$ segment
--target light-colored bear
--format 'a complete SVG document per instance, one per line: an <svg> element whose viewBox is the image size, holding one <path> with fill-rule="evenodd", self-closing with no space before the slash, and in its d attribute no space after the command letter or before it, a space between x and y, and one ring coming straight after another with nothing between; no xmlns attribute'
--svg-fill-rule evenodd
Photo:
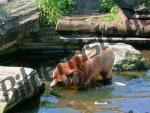
<svg viewBox="0 0 150 113"><path fill-rule="evenodd" d="M65 72L68 73L68 72L70 73L66 76L67 75L62 76L58 76L55 71L56 69L54 70L53 75L53 80L50 86L52 87L56 85L59 82L66 82L68 78L71 80L68 85L75 85L80 87L81 86L85 87L89 85L95 78L101 77L103 81L104 80L111 79L112 77L112 70L114 63L114 61L115 57L111 47L107 47L102 50L97 55L92 58L90 58L87 54L87 60L81 63L81 65L75 69L74 69L70 71L69 69ZM92 49L89 55L96 53ZM63 70L65 67L62 66Z"/></svg>

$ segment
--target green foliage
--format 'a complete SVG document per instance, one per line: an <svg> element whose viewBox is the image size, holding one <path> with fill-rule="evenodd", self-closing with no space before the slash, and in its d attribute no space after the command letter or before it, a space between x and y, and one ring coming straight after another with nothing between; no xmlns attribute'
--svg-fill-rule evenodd
<svg viewBox="0 0 150 113"><path fill-rule="evenodd" d="M110 22L111 21L117 21L118 19L117 15L115 15L119 12L118 11L119 8L115 2L115 0L100 0L99 12L100 11L102 13L109 13L104 17L104 21Z"/></svg>
<svg viewBox="0 0 150 113"><path fill-rule="evenodd" d="M117 64L115 66L115 70L120 71L125 71L134 70L138 70L136 71L147 69L147 66L144 58L140 55L138 56L131 56L127 58L126 59L121 61Z"/></svg>
<svg viewBox="0 0 150 113"><path fill-rule="evenodd" d="M119 7L117 6L113 6L110 11L110 13L109 13L104 17L104 21L110 22L111 21L119 21L119 19L117 15L117 14L119 10L118 11Z"/></svg>
<svg viewBox="0 0 150 113"><path fill-rule="evenodd" d="M59 17L60 18L62 16L64 16L70 14L73 10L74 4L73 0L37 0L37 4L42 13L41 12L41 16L40 21L42 26L49 25L54 24L52 25L56 24L56 23Z"/></svg>
<svg viewBox="0 0 150 113"><path fill-rule="evenodd" d="M142 50L142 52L141 50L142 54L146 61L145 61L149 69L150 67L150 50Z"/></svg>
<svg viewBox="0 0 150 113"><path fill-rule="evenodd" d="M127 76L131 78L141 77L145 75L145 71L136 71L132 70L134 71L126 71L116 72L118 71L113 72L113 75L122 75Z"/></svg>
<svg viewBox="0 0 150 113"><path fill-rule="evenodd" d="M110 13L115 14L119 13L118 12L119 7L117 6L113 6L110 11Z"/></svg>
<svg viewBox="0 0 150 113"><path fill-rule="evenodd" d="M46 96L50 96L51 95L52 96L61 97L61 94L60 96L58 92L60 92L46 86L46 90L45 90L43 95Z"/></svg>
<svg viewBox="0 0 150 113"><path fill-rule="evenodd" d="M115 15L111 13L107 14L104 18L103 17L104 21L110 22L115 21L119 20L118 19L117 15Z"/></svg>
<svg viewBox="0 0 150 113"><path fill-rule="evenodd" d="M112 8L112 7L116 6L116 4L114 0L100 0L100 2L99 11L103 13L109 13Z"/></svg>
<svg viewBox="0 0 150 113"><path fill-rule="evenodd" d="M55 104L50 102L44 101L45 102L41 102L41 106L47 108L54 108L55 106Z"/></svg>
<svg viewBox="0 0 150 113"><path fill-rule="evenodd" d="M145 6L150 8L150 0L145 0L144 5Z"/></svg>

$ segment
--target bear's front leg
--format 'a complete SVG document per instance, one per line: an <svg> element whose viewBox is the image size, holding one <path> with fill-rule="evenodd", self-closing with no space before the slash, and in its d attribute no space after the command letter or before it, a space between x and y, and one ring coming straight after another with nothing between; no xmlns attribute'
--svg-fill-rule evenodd
<svg viewBox="0 0 150 113"><path fill-rule="evenodd" d="M105 85L112 84L112 72L108 72L110 73L101 73L102 79L102 84Z"/></svg>

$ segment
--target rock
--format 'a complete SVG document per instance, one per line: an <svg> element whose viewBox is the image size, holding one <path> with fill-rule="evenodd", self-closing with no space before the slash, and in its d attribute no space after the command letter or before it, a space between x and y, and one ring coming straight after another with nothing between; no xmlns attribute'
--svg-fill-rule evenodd
<svg viewBox="0 0 150 113"><path fill-rule="evenodd" d="M10 0L10 2L6 2L6 0L2 0L3 4L1 5L0 6L0 47L2 47L2 46L10 43L16 41L16 40L28 35L33 32L35 32L39 30L39 12L37 7L34 1L32 0Z"/></svg>
<svg viewBox="0 0 150 113"><path fill-rule="evenodd" d="M145 60L142 56L140 51L135 49L134 47L128 44L120 43L116 43L118 44L111 45L115 55L115 57L114 70L119 71L137 70L142 70L146 68L147 68L145 61Z"/></svg>
<svg viewBox="0 0 150 113"><path fill-rule="evenodd" d="M140 55L128 55L130 56L125 56L127 57L123 60L122 60L116 64L114 66L114 70L117 71L128 71L133 70L138 71L142 71L148 68L146 64L145 59Z"/></svg>
<svg viewBox="0 0 150 113"><path fill-rule="evenodd" d="M89 54L91 52L90 48L92 49L94 49L92 48L97 49L98 46L100 49L100 51L104 49L106 47L110 46L112 49L114 53L115 57L114 65L115 64L117 64L121 61L125 59L126 59L127 56L135 55L139 55L141 54L139 50L137 50L132 46L128 44L122 43L112 43L114 44L106 43L102 43L97 42L93 43L84 45L84 47L83 47L85 51L86 54Z"/></svg>
<svg viewBox="0 0 150 113"><path fill-rule="evenodd" d="M37 72L30 68L16 67L6 67L0 66L0 113L6 112L7 111L19 104L19 103L24 101L29 98L41 93L42 90L44 90L44 85L39 78Z"/></svg>
<svg viewBox="0 0 150 113"><path fill-rule="evenodd" d="M139 55L142 53L138 50L137 50L132 46L128 44L122 43L118 43L111 45L111 46L114 52L115 56L115 60L114 64L117 64L123 60L125 60L127 58L133 56L131 55L137 56L135 55Z"/></svg>

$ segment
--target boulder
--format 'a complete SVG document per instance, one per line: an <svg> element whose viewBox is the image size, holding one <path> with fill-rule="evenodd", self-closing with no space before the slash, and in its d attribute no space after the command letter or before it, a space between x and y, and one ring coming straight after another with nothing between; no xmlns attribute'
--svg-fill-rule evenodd
<svg viewBox="0 0 150 113"><path fill-rule="evenodd" d="M5 45L6 47L10 46L16 42L17 40L28 35L33 32L35 32L39 30L39 12L37 6L34 1L35 0L2 0L3 1L0 1L1 5L0 3L0 47L2 47ZM12 43L13 41L14 43Z"/></svg>
<svg viewBox="0 0 150 113"><path fill-rule="evenodd" d="M0 66L0 113L6 112L7 111L14 107L20 103L36 95L41 93L44 89L44 85L39 78L37 72L30 68L16 67L8 67Z"/></svg>
<svg viewBox="0 0 150 113"><path fill-rule="evenodd" d="M140 55L130 55L126 56L127 57L123 60L122 60L116 64L114 66L114 70L117 71L134 71L132 70L137 71L142 71L148 68L148 65L147 67L146 62L144 58Z"/></svg>
<svg viewBox="0 0 150 113"><path fill-rule="evenodd" d="M117 64L121 61L129 57L135 55L133 56L139 55L142 53L138 50L137 50L131 45L123 43L117 43L109 46L113 47L112 48L114 52L115 56L115 60L114 64Z"/></svg>
<svg viewBox="0 0 150 113"><path fill-rule="evenodd" d="M142 56L140 51L136 49L131 45L122 43L117 43L113 45L111 45L115 55L114 70L119 71L137 70L142 70L146 68L147 68L145 61L145 60Z"/></svg>

